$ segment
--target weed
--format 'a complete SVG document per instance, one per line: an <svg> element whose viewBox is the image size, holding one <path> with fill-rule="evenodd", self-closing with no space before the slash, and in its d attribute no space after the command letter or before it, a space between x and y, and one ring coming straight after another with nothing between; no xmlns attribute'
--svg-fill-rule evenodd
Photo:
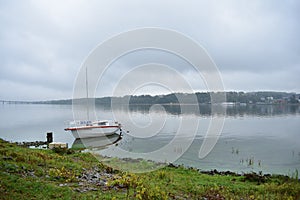
<svg viewBox="0 0 300 200"><path fill-rule="evenodd" d="M69 169L66 169L63 165L63 167L59 169L57 168L51 168L48 173L51 178L60 180L64 180L66 182L71 182L76 180L76 176L75 172Z"/></svg>

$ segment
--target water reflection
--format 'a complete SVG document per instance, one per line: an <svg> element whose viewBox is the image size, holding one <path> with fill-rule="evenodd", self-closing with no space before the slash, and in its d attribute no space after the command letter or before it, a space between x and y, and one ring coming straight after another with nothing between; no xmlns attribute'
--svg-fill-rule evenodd
<svg viewBox="0 0 300 200"><path fill-rule="evenodd" d="M118 134L112 134L114 135L98 137L90 138L83 138L81 139L77 138L74 142L73 141L72 148L77 149L81 149L85 148L90 149L103 149L108 147L111 145L115 144L123 138Z"/></svg>
<svg viewBox="0 0 300 200"><path fill-rule="evenodd" d="M237 104L229 105L212 105L208 104L192 105L179 105L165 104L167 105L162 105L164 109L168 114L177 115L190 115L203 116L220 115L224 115L223 110L225 106L226 110L226 116L258 116L262 117L266 116L289 115L300 115L300 105L262 105L250 104L246 105L242 104L241 105ZM142 114L148 114L150 109L154 105L129 105L129 112L138 112ZM101 109L109 111L113 108L108 104L100 104L95 107ZM127 105L123 105L119 104L120 105L114 105L113 109L115 110L122 111L127 110ZM212 108L214 108L214 113L212 113ZM199 109L195 109L198 106ZM198 110L199 112L195 111Z"/></svg>

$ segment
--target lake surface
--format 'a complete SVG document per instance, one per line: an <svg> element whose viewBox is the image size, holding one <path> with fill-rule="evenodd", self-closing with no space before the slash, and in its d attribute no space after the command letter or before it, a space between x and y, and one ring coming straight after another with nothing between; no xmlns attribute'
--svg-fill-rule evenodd
<svg viewBox="0 0 300 200"><path fill-rule="evenodd" d="M198 108L194 105L186 105L182 107L174 105L162 106L145 106L132 106L128 107L118 106L112 110L109 106L96 106L94 114L98 119L117 119L123 126L123 138L115 144L100 148L97 152L107 156L142 158L160 161L173 161L177 164L182 164L205 170L217 169L222 171L227 170L240 173L250 171L290 175L295 174L296 170L300 171L300 106L275 105L225 106L226 114L216 111L212 113L210 105L202 105ZM9 141L46 141L46 132L54 132L54 141L66 142L71 146L78 143L69 132L64 131L68 121L73 119L72 105L48 105L26 104L0 104L0 137ZM199 151L212 120L217 120L222 118L226 119L223 128L215 146L206 157L199 159ZM161 151L167 145L173 142L174 137L179 135L182 143L174 145L170 151L162 152L159 157L149 156L150 152ZM82 142L86 145L105 145L103 141L92 140ZM178 159L174 160L173 154L178 155Z"/></svg>

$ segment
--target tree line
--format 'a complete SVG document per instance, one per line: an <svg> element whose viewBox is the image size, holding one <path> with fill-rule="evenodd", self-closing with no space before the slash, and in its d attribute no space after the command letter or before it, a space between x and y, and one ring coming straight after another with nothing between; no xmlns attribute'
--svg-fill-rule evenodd
<svg viewBox="0 0 300 200"><path fill-rule="evenodd" d="M137 96L133 95L129 95L121 97L104 97L100 98L90 99L90 101L95 100L95 104L104 104L119 103L121 104L128 103L132 105L140 105L147 104L151 105L156 104L180 104L181 102L195 104L195 103L202 104L207 104L211 103L211 95L221 94L226 95L226 102L254 104L259 103L282 103L299 104L299 99L300 95L295 93L279 92L236 92L232 91L223 93L219 92L198 92L193 94L187 93L174 93L163 95L139 95ZM74 99L42 101L29 102L29 103L58 104L86 103L86 98L80 99ZM181 100L184 99L184 101Z"/></svg>

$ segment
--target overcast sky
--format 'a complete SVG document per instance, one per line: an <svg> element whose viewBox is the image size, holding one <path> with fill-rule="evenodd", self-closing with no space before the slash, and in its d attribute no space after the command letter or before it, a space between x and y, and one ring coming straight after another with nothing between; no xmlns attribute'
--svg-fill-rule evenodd
<svg viewBox="0 0 300 200"><path fill-rule="evenodd" d="M294 0L263 0L187 1L161 1L157 0L145 1L136 0L118 1L111 0L107 1L79 0L60 1L0 0L0 86L1 90L0 99L15 100L40 100L72 98L74 81L82 63L88 55L98 44L119 33L130 30L143 27L155 27L171 29L179 32L193 39L205 48L218 67L226 90L251 91L257 91L268 90L277 91L300 92L299 76L300 72L300 41L299 37L300 1ZM146 51L133 53L124 58L117 60L113 66L111 72L106 75L101 86L101 91L96 94L100 96L110 95L119 77L138 64L144 64L152 62L174 65L176 69L182 68L182 76L190 81L194 91L205 91L205 85L202 80L197 78L187 66L178 59L164 53ZM154 94L168 92L156 85L140 89L137 93L149 93ZM168 82L169 87L176 88L176 80ZM168 75L157 72L152 72L164 78ZM132 88L132 80L128 86Z"/></svg>

